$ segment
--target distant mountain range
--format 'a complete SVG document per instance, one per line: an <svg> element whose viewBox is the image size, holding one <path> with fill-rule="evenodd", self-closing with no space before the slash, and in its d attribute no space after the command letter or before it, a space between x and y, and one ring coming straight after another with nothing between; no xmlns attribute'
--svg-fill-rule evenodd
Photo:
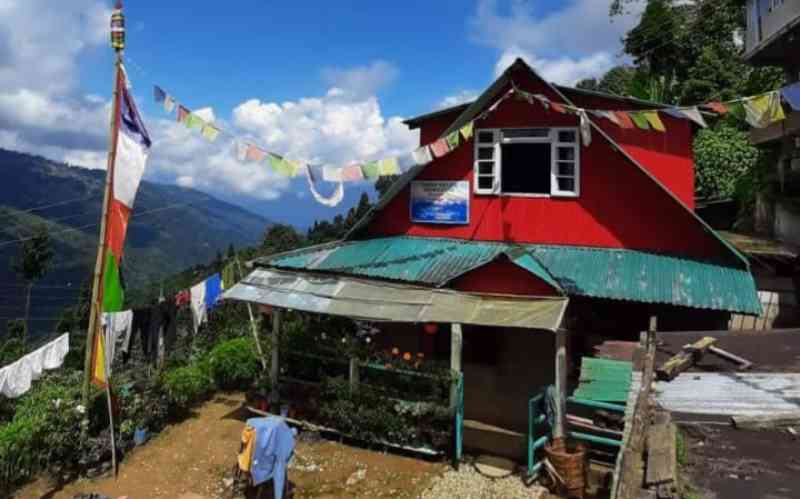
<svg viewBox="0 0 800 499"><path fill-rule="evenodd" d="M36 156L0 149L0 332L4 331L7 319L23 316L24 284L10 268L10 261L17 253L19 244L11 242L30 234L30 228L38 223L46 223L54 242L55 256L52 269L34 289L31 314L33 331L45 332L53 326L52 318L57 316L62 308L75 302L81 284L91 277L97 245L105 171L74 167ZM140 187L128 232L123 269L126 286L131 289L151 283L191 266L211 261L219 251L224 253L231 244L238 248L259 243L271 220L196 190L144 181Z"/></svg>

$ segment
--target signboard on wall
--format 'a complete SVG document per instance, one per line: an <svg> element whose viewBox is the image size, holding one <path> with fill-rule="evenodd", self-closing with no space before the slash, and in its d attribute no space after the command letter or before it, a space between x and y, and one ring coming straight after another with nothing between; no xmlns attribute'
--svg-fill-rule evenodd
<svg viewBox="0 0 800 499"><path fill-rule="evenodd" d="M468 181L411 181L410 210L411 221L419 223L448 224L469 224L469 196L470 190Z"/></svg>

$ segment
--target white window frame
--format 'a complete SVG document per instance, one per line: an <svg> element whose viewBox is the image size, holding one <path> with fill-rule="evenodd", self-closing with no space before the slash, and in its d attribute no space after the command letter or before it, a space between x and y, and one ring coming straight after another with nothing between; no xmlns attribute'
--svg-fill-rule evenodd
<svg viewBox="0 0 800 499"><path fill-rule="evenodd" d="M580 133L577 127L508 127L504 128L484 129L475 129L473 173L474 171L474 193L481 195L497 195L501 196L543 198L556 197L570 197L574 198L580 196ZM519 144L521 143L551 143L550 188L550 193L518 193L502 191L502 144ZM558 147L569 147L573 149L574 155L574 176L558 175ZM528 129L529 128L548 129L548 136L534 137L504 137L503 130ZM575 178L575 191L565 191L558 188L558 177ZM559 132L568 131L574 133L575 142L559 142ZM479 149L485 149L491 147L493 151L493 159L489 160L479 159ZM493 174L480 174L479 164L493 163ZM492 132L493 143L479 142L480 132ZM488 188L480 188L479 178L491 177L493 177L492 186Z"/></svg>

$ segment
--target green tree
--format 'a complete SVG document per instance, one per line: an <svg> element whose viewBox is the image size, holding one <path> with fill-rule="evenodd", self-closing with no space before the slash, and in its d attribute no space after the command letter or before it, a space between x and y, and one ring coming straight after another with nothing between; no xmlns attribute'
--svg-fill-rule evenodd
<svg viewBox="0 0 800 499"><path fill-rule="evenodd" d="M387 193L389 189L401 176L395 175L390 176L385 176L379 177L375 183L375 188L379 195L379 197L383 197Z"/></svg>
<svg viewBox="0 0 800 499"><path fill-rule="evenodd" d="M227 258L230 259L234 259L236 255L236 251L233 243L230 243L227 252Z"/></svg>
<svg viewBox="0 0 800 499"><path fill-rule="evenodd" d="M301 247L303 244L303 239L293 226L285 224L276 224L269 227L265 233L262 248L269 254L280 253Z"/></svg>
<svg viewBox="0 0 800 499"><path fill-rule="evenodd" d="M740 182L747 178L756 166L759 159L759 150L750 143L747 133L728 123L721 123L718 127L701 130L697 135L694 142L694 150L696 166L696 180L695 191L698 196L711 199L730 198L740 189Z"/></svg>
<svg viewBox="0 0 800 499"><path fill-rule="evenodd" d="M12 268L26 283L26 300L24 320L25 324L25 333L24 337L26 340L30 330L30 315L31 293L35 282L43 278L49 269L54 254L49 234L45 224L34 227L32 236L26 237L21 236L22 242L17 256L12 261Z"/></svg>

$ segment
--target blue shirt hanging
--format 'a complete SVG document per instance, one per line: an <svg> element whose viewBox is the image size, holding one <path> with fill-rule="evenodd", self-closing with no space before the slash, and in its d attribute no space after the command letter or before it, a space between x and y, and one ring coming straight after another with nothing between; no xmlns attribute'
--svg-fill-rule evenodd
<svg viewBox="0 0 800 499"><path fill-rule="evenodd" d="M207 312L212 310L221 296L222 292L222 283L220 275L217 273L207 278L205 282L206 288L205 298L206 310Z"/></svg>

